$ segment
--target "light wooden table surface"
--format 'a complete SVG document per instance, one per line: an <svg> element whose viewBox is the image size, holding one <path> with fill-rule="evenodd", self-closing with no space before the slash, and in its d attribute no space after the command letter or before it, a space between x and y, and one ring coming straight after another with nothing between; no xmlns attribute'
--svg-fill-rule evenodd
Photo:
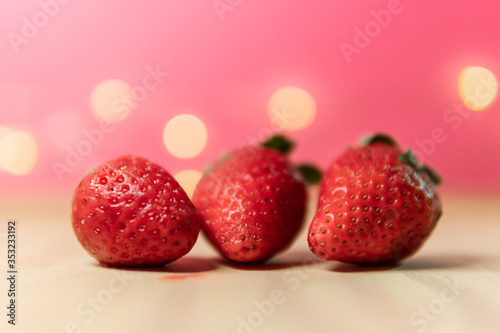
<svg viewBox="0 0 500 333"><path fill-rule="evenodd" d="M69 198L44 196L0 198L2 274L6 275L6 225L9 218L17 218L18 286L16 327L7 324L7 280L3 277L0 286L2 313L1 332L107 332L315 332L382 332L386 333L439 332L500 332L500 195L475 194L461 195L447 193L443 195L444 215L433 235L420 252L399 266L376 269L362 269L346 264L316 260L307 248L305 227L290 249L265 265L257 266L235 266L220 258L202 236L188 255L163 269L153 270L121 270L101 267L83 251L72 232L69 217Z"/></svg>

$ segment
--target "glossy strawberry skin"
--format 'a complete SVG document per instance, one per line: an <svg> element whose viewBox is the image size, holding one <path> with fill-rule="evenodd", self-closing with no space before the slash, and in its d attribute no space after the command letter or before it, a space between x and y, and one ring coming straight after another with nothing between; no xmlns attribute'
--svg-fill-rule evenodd
<svg viewBox="0 0 500 333"><path fill-rule="evenodd" d="M285 155L277 151L261 147L248 147L234 151L223 161L217 163L212 171L201 179L194 192L193 201L202 218L202 229L211 241L224 256L236 262L262 262L289 246L300 227L303 221L306 198L306 190L304 182L295 167L289 163Z"/></svg>
<svg viewBox="0 0 500 333"><path fill-rule="evenodd" d="M184 191L170 174L159 166L142 158L133 156L123 156L103 164L85 176L75 191L72 203L72 224L74 232L80 243L88 253L103 265L128 267L133 266L160 266L180 258L189 252L195 243L200 229L199 217L193 205Z"/></svg>
<svg viewBox="0 0 500 333"><path fill-rule="evenodd" d="M317 212L309 228L308 243L312 252L323 259L362 264L388 264L397 262L414 254L421 246L432 232L441 214L441 203L436 191L436 187L425 172L418 172L409 164L398 160L402 152L397 146L380 143L375 143L367 146L349 150L334 161L325 175L321 185Z"/></svg>

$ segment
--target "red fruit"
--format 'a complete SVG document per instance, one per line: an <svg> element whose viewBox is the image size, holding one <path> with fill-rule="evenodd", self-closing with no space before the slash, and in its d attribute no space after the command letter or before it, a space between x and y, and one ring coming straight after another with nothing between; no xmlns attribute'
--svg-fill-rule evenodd
<svg viewBox="0 0 500 333"><path fill-rule="evenodd" d="M379 135L374 137L368 145L349 150L335 160L325 175L321 185L317 212L309 228L308 242L312 252L323 259L362 264L385 264L397 262L415 253L421 246L431 233L441 215L441 203L436 191L438 176L428 168L419 164L410 151L404 155L395 142L385 136Z"/></svg>
<svg viewBox="0 0 500 333"><path fill-rule="evenodd" d="M302 224L306 200L306 188L305 183L297 168L290 163L284 153L271 148L261 147L246 147L232 152L223 161L219 161L210 172L201 179L194 192L193 201L202 218L202 228L210 240L224 256L234 261L243 262L263 262L289 245ZM290 144L281 137L274 137L275 142L281 151L288 152L291 148Z"/></svg>
<svg viewBox="0 0 500 333"><path fill-rule="evenodd" d="M72 203L72 223L75 234L81 244L89 254L102 264L110 266L144 266L163 265L179 258L188 253L195 243L200 229L199 217L193 205L184 191L170 174L159 166L144 159L133 156L124 156L105 163L84 177L75 192Z"/></svg>

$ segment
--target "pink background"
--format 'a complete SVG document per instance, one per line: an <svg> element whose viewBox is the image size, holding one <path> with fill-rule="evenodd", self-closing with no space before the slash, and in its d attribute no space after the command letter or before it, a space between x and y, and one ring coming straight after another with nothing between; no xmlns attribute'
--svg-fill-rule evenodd
<svg viewBox="0 0 500 333"><path fill-rule="evenodd" d="M162 165L173 174L184 169L200 169L223 151L247 141L269 126L267 103L272 93L282 86L292 85L307 90L317 102L317 117L308 129L289 133L299 144L292 159L299 161L313 161L324 169L335 156L367 132L382 131L394 134L405 148L430 137L434 128L442 128L447 137L425 160L442 173L447 189L498 189L500 185L500 113L498 99L484 111L472 113L454 130L442 115L454 105L462 103L457 88L457 82L462 69L469 66L483 66L500 78L500 3L496 1L456 1L400 0L401 11L348 62L339 47L342 42L354 44L355 27L364 28L373 18L371 12L386 9L391 0L371 1L236 0L220 2L238 4L220 18L211 0L127 1L67 1L57 9L55 15L16 53L8 38L9 33L21 34L23 17L30 18L42 9L38 0L2 2L0 13L0 124L32 133L38 145L39 156L34 170L27 176L16 176L0 171L0 194L18 191L70 191L77 185L84 172L94 165L121 154L132 153L144 156ZM171 73L135 110L130 117L116 126L70 174L65 174L61 183L50 166L53 161L65 161L65 145L74 145L82 139L82 130L97 128L99 123L90 112L89 98L93 88L102 80L114 78L124 80L133 86L141 83L148 65ZM208 143L206 149L196 158L184 160L169 155L162 142L163 129L168 120L180 113L194 113L207 125Z"/></svg>

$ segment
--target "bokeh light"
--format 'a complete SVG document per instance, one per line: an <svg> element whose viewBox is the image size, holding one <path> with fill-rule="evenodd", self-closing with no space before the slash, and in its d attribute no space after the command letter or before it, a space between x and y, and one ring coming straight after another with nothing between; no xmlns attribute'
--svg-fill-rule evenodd
<svg viewBox="0 0 500 333"><path fill-rule="evenodd" d="M304 129L311 125L314 120L316 113L316 103L312 96L306 91L297 87L286 86L276 90L272 95L268 103L268 114L272 122L281 129L290 130L299 130Z"/></svg>
<svg viewBox="0 0 500 333"><path fill-rule="evenodd" d="M202 172L197 170L193 170L187 169L189 170L185 170L181 171L174 175L174 177L179 183L182 188L183 188L191 199L198 181L202 178Z"/></svg>
<svg viewBox="0 0 500 333"><path fill-rule="evenodd" d="M181 114L171 119L164 128L163 138L166 149L174 156L185 159L194 157L201 153L207 142L207 130L203 122L195 116L190 114Z"/></svg>
<svg viewBox="0 0 500 333"><path fill-rule="evenodd" d="M0 143L4 137L9 134L13 132L14 131L10 128L6 126L0 126ZM0 165L0 170L3 170L3 166L1 162Z"/></svg>
<svg viewBox="0 0 500 333"><path fill-rule="evenodd" d="M0 164L2 169L16 175L25 175L31 172L36 163L37 157L37 146L33 136L29 133L22 131L11 131L0 137Z"/></svg>
<svg viewBox="0 0 500 333"><path fill-rule="evenodd" d="M492 103L497 93L497 82L495 76L488 70L486 68L473 66L474 67L468 67L462 70L459 80L459 91L462 99L467 106L473 110L477 111L482 110Z"/></svg>
<svg viewBox="0 0 500 333"><path fill-rule="evenodd" d="M118 122L127 118L137 103L134 101L131 87L126 82L115 79L111 79L100 82L93 90L91 94L90 101L91 110L97 118L110 122Z"/></svg>
<svg viewBox="0 0 500 333"><path fill-rule="evenodd" d="M0 140L7 135L13 132L14 131L10 128L6 126L0 126Z"/></svg>

